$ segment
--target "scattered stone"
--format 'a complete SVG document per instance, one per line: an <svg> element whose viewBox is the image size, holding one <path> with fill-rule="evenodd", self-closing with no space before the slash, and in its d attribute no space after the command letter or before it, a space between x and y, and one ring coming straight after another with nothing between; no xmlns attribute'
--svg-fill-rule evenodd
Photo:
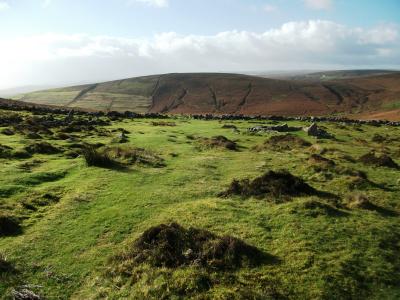
<svg viewBox="0 0 400 300"><path fill-rule="evenodd" d="M248 128L248 131L251 132L265 132L269 131L286 132L300 131L303 128L299 127L293 127L289 126L285 123L286 124L271 126L258 126L250 128Z"/></svg>
<svg viewBox="0 0 400 300"><path fill-rule="evenodd" d="M12 294L14 300L42 300L43 298L35 293L29 289L31 287L29 286L21 286L23 287L19 287L18 290L13 289Z"/></svg>
<svg viewBox="0 0 400 300"><path fill-rule="evenodd" d="M309 136L313 136L319 138L332 138L334 137L325 130L319 127L318 126L316 123L312 123L312 125L308 127L303 128L303 129Z"/></svg>

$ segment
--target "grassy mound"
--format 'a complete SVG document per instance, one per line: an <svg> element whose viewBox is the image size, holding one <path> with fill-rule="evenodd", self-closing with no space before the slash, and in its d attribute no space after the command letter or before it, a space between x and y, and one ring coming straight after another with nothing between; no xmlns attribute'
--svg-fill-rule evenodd
<svg viewBox="0 0 400 300"><path fill-rule="evenodd" d="M345 214L336 207L330 204L314 199L309 199L300 203L296 206L293 208L292 212L297 214L301 214L312 217L325 216L341 216Z"/></svg>
<svg viewBox="0 0 400 300"><path fill-rule="evenodd" d="M3 236L11 236L19 234L22 232L22 227L21 229L20 221L14 216L3 213L1 213L0 216L0 237Z"/></svg>
<svg viewBox="0 0 400 300"><path fill-rule="evenodd" d="M8 261L6 256L4 254L0 253L0 274L10 272L14 269L12 263Z"/></svg>
<svg viewBox="0 0 400 300"><path fill-rule="evenodd" d="M216 269L232 269L244 266L254 266L260 263L265 256L261 251L239 239L229 236L224 236L220 237L206 230L194 228L185 228L176 223L172 223L167 225L163 224L149 228L136 240L129 251L119 258L126 260L133 260L136 264L147 263L156 267L166 267L173 268L192 265Z"/></svg>
<svg viewBox="0 0 400 300"><path fill-rule="evenodd" d="M87 165L88 166L92 166L104 168L113 168L118 167L118 163L110 157L108 153L106 152L100 151L98 150L93 146L88 145L83 148L82 152Z"/></svg>
<svg viewBox="0 0 400 300"><path fill-rule="evenodd" d="M122 167L127 165L134 164L141 164L150 166L155 167L161 167L165 166L164 160L152 152L148 150L131 146L121 146L103 147L98 149L94 146L86 145L83 150L83 154L86 162L88 166L94 166L108 168Z"/></svg>
<svg viewBox="0 0 400 300"><path fill-rule="evenodd" d="M103 150L106 154L108 154L111 158L116 160L121 163L128 164L140 164L147 165L155 167L161 167L165 166L164 160L160 157L151 151L141 148L130 146L116 146L114 147L108 147Z"/></svg>
<svg viewBox="0 0 400 300"><path fill-rule="evenodd" d="M259 145L254 148L256 151L273 150L279 151L280 150L290 150L298 148L305 148L311 146L311 143L297 136L290 134L284 134L286 135L282 135L272 136L261 145Z"/></svg>
<svg viewBox="0 0 400 300"><path fill-rule="evenodd" d="M27 152L33 154L37 153L38 154L56 154L61 152L61 150L47 142L37 142L28 145L23 149Z"/></svg>
<svg viewBox="0 0 400 300"><path fill-rule="evenodd" d="M385 167L397 169L399 168L399 165L395 162L393 160L389 155L384 154L380 156L376 156L375 153L371 152L360 157L359 160L362 163L366 165L371 165L379 167Z"/></svg>
<svg viewBox="0 0 400 300"><path fill-rule="evenodd" d="M12 155L12 148L8 146L4 145L1 145L0 143L0 158L10 158Z"/></svg>
<svg viewBox="0 0 400 300"><path fill-rule="evenodd" d="M222 149L233 150L237 150L237 146L236 142L232 141L227 138L223 136L215 136L211 138L199 138L198 140L198 144L199 148L206 149L218 148Z"/></svg>
<svg viewBox="0 0 400 300"><path fill-rule="evenodd" d="M167 126L172 127L176 126L176 123L174 122L158 121L154 121L150 123L154 126Z"/></svg>
<svg viewBox="0 0 400 300"><path fill-rule="evenodd" d="M220 196L239 195L243 197L249 197L254 196L260 198L267 196L281 197L282 196L293 196L312 195L317 193L317 191L306 183L300 178L293 175L286 171L269 171L263 175L252 180L247 179L239 180L233 180L226 192L220 193Z"/></svg>

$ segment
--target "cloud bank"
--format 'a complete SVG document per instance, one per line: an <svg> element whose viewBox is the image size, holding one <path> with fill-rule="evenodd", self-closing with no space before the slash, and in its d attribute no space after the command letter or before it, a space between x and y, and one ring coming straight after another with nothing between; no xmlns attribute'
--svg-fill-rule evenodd
<svg viewBox="0 0 400 300"><path fill-rule="evenodd" d="M0 12L7 10L11 7L10 6L7 2L3 1L0 1Z"/></svg>
<svg viewBox="0 0 400 300"><path fill-rule="evenodd" d="M227 72L282 70L336 68L372 68L379 67L400 68L400 42L399 27L392 25L382 25L372 29L352 28L328 21L315 20L315 21L285 23L280 28L272 29L259 33L243 31L228 31L209 36L193 35L180 35L176 33L163 33L148 39L137 39L103 36L46 34L37 36L23 37L0 41L0 88L32 84L62 84L76 82L106 80L157 73L176 72L222 71Z"/></svg>

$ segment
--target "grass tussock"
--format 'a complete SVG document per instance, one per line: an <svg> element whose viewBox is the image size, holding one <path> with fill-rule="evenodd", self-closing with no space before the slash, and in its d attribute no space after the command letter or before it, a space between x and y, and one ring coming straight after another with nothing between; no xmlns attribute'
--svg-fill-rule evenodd
<svg viewBox="0 0 400 300"><path fill-rule="evenodd" d="M135 241L127 253L118 258L122 260L131 260L136 264L147 263L155 267L162 267L175 268L185 266L195 266L214 269L233 269L246 266L248 267L260 264L265 256L261 251L239 239L229 236L218 236L206 230L191 227L187 229L176 223L167 224L163 224L149 228Z"/></svg>
<svg viewBox="0 0 400 300"><path fill-rule="evenodd" d="M105 168L114 168L118 167L118 163L110 157L110 156L107 152L101 151L92 146L88 145L82 149L83 156L87 165L87 166L91 166Z"/></svg>
<svg viewBox="0 0 400 300"><path fill-rule="evenodd" d="M37 142L27 145L24 149L25 151L31 154L56 154L61 152L61 149L58 148L54 146L47 142Z"/></svg>
<svg viewBox="0 0 400 300"><path fill-rule="evenodd" d="M362 163L366 165L370 165L380 167L386 167L395 169L399 169L399 165L389 156L385 154L378 156L373 152L370 152L360 157L359 160Z"/></svg>
<svg viewBox="0 0 400 300"><path fill-rule="evenodd" d="M3 274L12 272L15 270L14 266L8 259L5 254L4 254L0 252L0 275Z"/></svg>
<svg viewBox="0 0 400 300"><path fill-rule="evenodd" d="M22 228L20 222L20 220L16 217L12 215L5 213L0 213L0 237L5 236L12 236L20 234L22 232Z"/></svg>
<svg viewBox="0 0 400 300"><path fill-rule="evenodd" d="M150 123L153 125L151 126L162 126L175 127L176 125L176 123L175 122L159 121L154 121Z"/></svg>
<svg viewBox="0 0 400 300"><path fill-rule="evenodd" d="M151 151L141 148L130 146L120 146L104 147L97 149L92 146L86 146L83 150L83 154L86 162L88 166L94 166L106 168L115 168L127 166L133 164L139 164L146 165L154 167L162 167L166 165L163 159Z"/></svg>
<svg viewBox="0 0 400 300"><path fill-rule="evenodd" d="M207 138L200 138L197 140L197 144L200 149L216 149L214 148L221 149L225 149L229 150L234 151L238 149L238 144L234 141L230 140L224 136L213 136L215 137Z"/></svg>
<svg viewBox="0 0 400 300"><path fill-rule="evenodd" d="M0 143L0 158L8 158L12 157L12 152L13 148L5 145L1 145Z"/></svg>
<svg viewBox="0 0 400 300"><path fill-rule="evenodd" d="M263 198L269 196L277 197L279 198L287 196L300 196L317 194L317 192L314 188L310 186L300 178L293 175L287 171L268 171L263 175L252 180L248 179L238 180L234 179L227 190L219 194L220 196L225 197L232 195L238 195L244 197L249 197L253 196L259 198Z"/></svg>
<svg viewBox="0 0 400 300"><path fill-rule="evenodd" d="M115 147L108 147L103 150L106 153L113 159L117 160L119 162L125 164L141 164L150 166L155 167L161 167L165 166L164 160L153 152L145 149L131 146L117 146Z"/></svg>
<svg viewBox="0 0 400 300"><path fill-rule="evenodd" d="M336 207L333 205L324 202L317 199L308 199L304 201L303 201L298 204L292 209L292 213L299 214L300 214L311 217L326 216L333 216L331 217L341 216L345 214L345 213L341 211Z"/></svg>
<svg viewBox="0 0 400 300"><path fill-rule="evenodd" d="M290 134L286 134L284 135L279 135L270 137L269 139L265 141L262 145L258 145L254 147L254 150L258 151L271 150L277 151L288 150L292 150L294 149L310 147L311 143L295 135Z"/></svg>
<svg viewBox="0 0 400 300"><path fill-rule="evenodd" d="M316 171L327 170L331 169L335 167L335 163L334 161L317 154L312 154L308 160L308 162Z"/></svg>

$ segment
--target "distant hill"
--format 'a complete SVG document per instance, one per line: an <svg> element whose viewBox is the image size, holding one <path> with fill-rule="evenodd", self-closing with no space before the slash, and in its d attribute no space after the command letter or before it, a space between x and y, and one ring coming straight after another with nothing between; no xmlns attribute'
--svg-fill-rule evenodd
<svg viewBox="0 0 400 300"><path fill-rule="evenodd" d="M133 78L114 81L47 90L20 95L17 99L23 101L49 105L105 111L122 111L151 112L180 114L211 113L215 114L280 115L348 115L357 114L366 118L371 113L390 111L400 109L400 72L387 72L383 76L379 70L373 71L355 71L344 74L339 71L324 73L347 79L316 80L283 80L236 74L204 73L168 74Z"/></svg>
<svg viewBox="0 0 400 300"><path fill-rule="evenodd" d="M282 76L280 77L285 79L300 80L323 81L336 80L354 78L366 77L384 75L396 73L399 71L384 70L376 69L372 69L370 70L345 70L325 71L290 75Z"/></svg>

